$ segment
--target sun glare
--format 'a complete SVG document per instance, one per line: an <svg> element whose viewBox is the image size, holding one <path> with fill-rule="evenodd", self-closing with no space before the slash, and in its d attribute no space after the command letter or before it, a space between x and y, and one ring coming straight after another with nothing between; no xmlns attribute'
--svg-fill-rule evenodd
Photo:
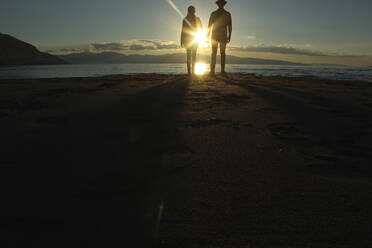
<svg viewBox="0 0 372 248"><path fill-rule="evenodd" d="M194 42L197 43L200 48L203 47L205 48L208 47L207 36L207 31L206 31L202 29L198 29L198 31L197 32L193 34L194 38Z"/></svg>
<svg viewBox="0 0 372 248"><path fill-rule="evenodd" d="M207 69L207 65L203 63L196 63L195 68L195 74L198 75L204 75L202 74L206 73Z"/></svg>

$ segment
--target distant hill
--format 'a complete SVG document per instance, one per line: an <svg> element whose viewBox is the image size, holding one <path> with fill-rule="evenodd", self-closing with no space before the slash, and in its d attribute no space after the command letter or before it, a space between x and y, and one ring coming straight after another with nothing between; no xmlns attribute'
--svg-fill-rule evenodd
<svg viewBox="0 0 372 248"><path fill-rule="evenodd" d="M83 53L75 53L67 55L60 55L59 57L64 60L72 64L150 64L173 63L186 63L186 55L182 53L175 54L155 55L126 55L118 53L113 52L93 53L85 52ZM246 64L269 65L304 65L304 64L288 62L289 61L272 60L252 58L244 58L233 56L227 56L227 63L232 64ZM206 62L210 62L210 57L203 55L198 55L198 60Z"/></svg>
<svg viewBox="0 0 372 248"><path fill-rule="evenodd" d="M66 62L62 59L52 55L38 51L38 49L30 44L26 43L15 38L9 35L3 34L0 33L0 66L13 65L45 65L66 64Z"/></svg>

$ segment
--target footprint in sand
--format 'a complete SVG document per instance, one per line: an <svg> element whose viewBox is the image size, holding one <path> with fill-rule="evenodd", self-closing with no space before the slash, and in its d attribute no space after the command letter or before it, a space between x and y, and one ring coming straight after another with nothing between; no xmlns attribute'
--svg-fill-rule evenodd
<svg viewBox="0 0 372 248"><path fill-rule="evenodd" d="M202 128L219 125L222 124L232 122L227 120L213 119L208 119L206 120L197 120L191 121L191 122L186 124L185 126L189 128Z"/></svg>
<svg viewBox="0 0 372 248"><path fill-rule="evenodd" d="M234 105L238 105L243 102L251 99L251 97L246 95L240 95L232 93L233 94L226 94L222 95L222 100L230 104Z"/></svg>
<svg viewBox="0 0 372 248"><path fill-rule="evenodd" d="M171 144L165 148L165 150L162 156L162 164L163 168L171 172L176 172L179 170L185 169L184 161L188 161L190 158L194 153L190 147L186 144L182 143L180 144Z"/></svg>
<svg viewBox="0 0 372 248"><path fill-rule="evenodd" d="M193 153L190 147L186 144L170 144L166 149L166 153L175 154L184 154Z"/></svg>
<svg viewBox="0 0 372 248"><path fill-rule="evenodd" d="M272 135L278 137L282 139L297 140L305 140L306 136L302 133L296 125L296 123L292 123L288 122L289 123L273 123L268 125L267 127L270 131Z"/></svg>
<svg viewBox="0 0 372 248"><path fill-rule="evenodd" d="M68 120L62 117L54 116L42 116L37 119L37 123L46 125L59 126L63 126L67 124L68 122Z"/></svg>
<svg viewBox="0 0 372 248"><path fill-rule="evenodd" d="M103 83L101 84L97 87L104 88L112 88L118 85L115 83Z"/></svg>
<svg viewBox="0 0 372 248"><path fill-rule="evenodd" d="M0 112L0 118L12 118L16 116L17 115L5 112Z"/></svg>
<svg viewBox="0 0 372 248"><path fill-rule="evenodd" d="M273 112L278 111L280 110L275 108L269 107L265 107L257 109L258 112Z"/></svg>
<svg viewBox="0 0 372 248"><path fill-rule="evenodd" d="M363 104L364 106L372 108L372 103L368 102L369 103L365 103Z"/></svg>
<svg viewBox="0 0 372 248"><path fill-rule="evenodd" d="M313 157L315 161L307 165L310 170L314 173L326 176L331 176L352 177L372 177L372 169L364 163L357 162L355 159L357 157L351 157L347 155L342 157L335 156L326 154L320 154Z"/></svg>

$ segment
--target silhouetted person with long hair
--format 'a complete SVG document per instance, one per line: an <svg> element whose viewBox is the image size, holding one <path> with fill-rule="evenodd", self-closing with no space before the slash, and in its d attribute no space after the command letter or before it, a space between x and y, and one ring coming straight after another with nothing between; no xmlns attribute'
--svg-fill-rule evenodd
<svg viewBox="0 0 372 248"><path fill-rule="evenodd" d="M230 42L232 33L232 21L231 14L224 9L224 6L228 3L224 0L219 0L215 3L218 5L218 9L211 14L208 27L208 37L210 36L210 32L212 32L211 40L212 46L211 69L210 75L215 76L215 69L216 61L218 46L220 46L221 60L221 75L227 76L225 71L226 55L225 50L226 52L226 45Z"/></svg>
<svg viewBox="0 0 372 248"><path fill-rule="evenodd" d="M195 34L202 26L200 18L196 16L196 11L194 6L189 6L187 15L183 21L181 37L181 47L185 48L187 51L187 64L188 74L190 75L195 73L195 69L197 49L199 44L195 42L195 38L193 34Z"/></svg>

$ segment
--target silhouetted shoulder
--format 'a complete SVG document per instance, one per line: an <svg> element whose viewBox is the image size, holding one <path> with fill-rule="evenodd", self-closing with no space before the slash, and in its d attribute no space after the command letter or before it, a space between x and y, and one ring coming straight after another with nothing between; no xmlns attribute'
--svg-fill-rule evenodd
<svg viewBox="0 0 372 248"><path fill-rule="evenodd" d="M215 10L217 11L212 12L211 17L214 18L215 18L220 15L220 10Z"/></svg>
<svg viewBox="0 0 372 248"><path fill-rule="evenodd" d="M224 15L231 16L231 13L229 12L224 9L223 11Z"/></svg>
<svg viewBox="0 0 372 248"><path fill-rule="evenodd" d="M213 12L212 11L211 17L213 18L221 16L222 15L220 14L225 15L231 16L230 12L229 12L224 9L220 10L217 10Z"/></svg>

